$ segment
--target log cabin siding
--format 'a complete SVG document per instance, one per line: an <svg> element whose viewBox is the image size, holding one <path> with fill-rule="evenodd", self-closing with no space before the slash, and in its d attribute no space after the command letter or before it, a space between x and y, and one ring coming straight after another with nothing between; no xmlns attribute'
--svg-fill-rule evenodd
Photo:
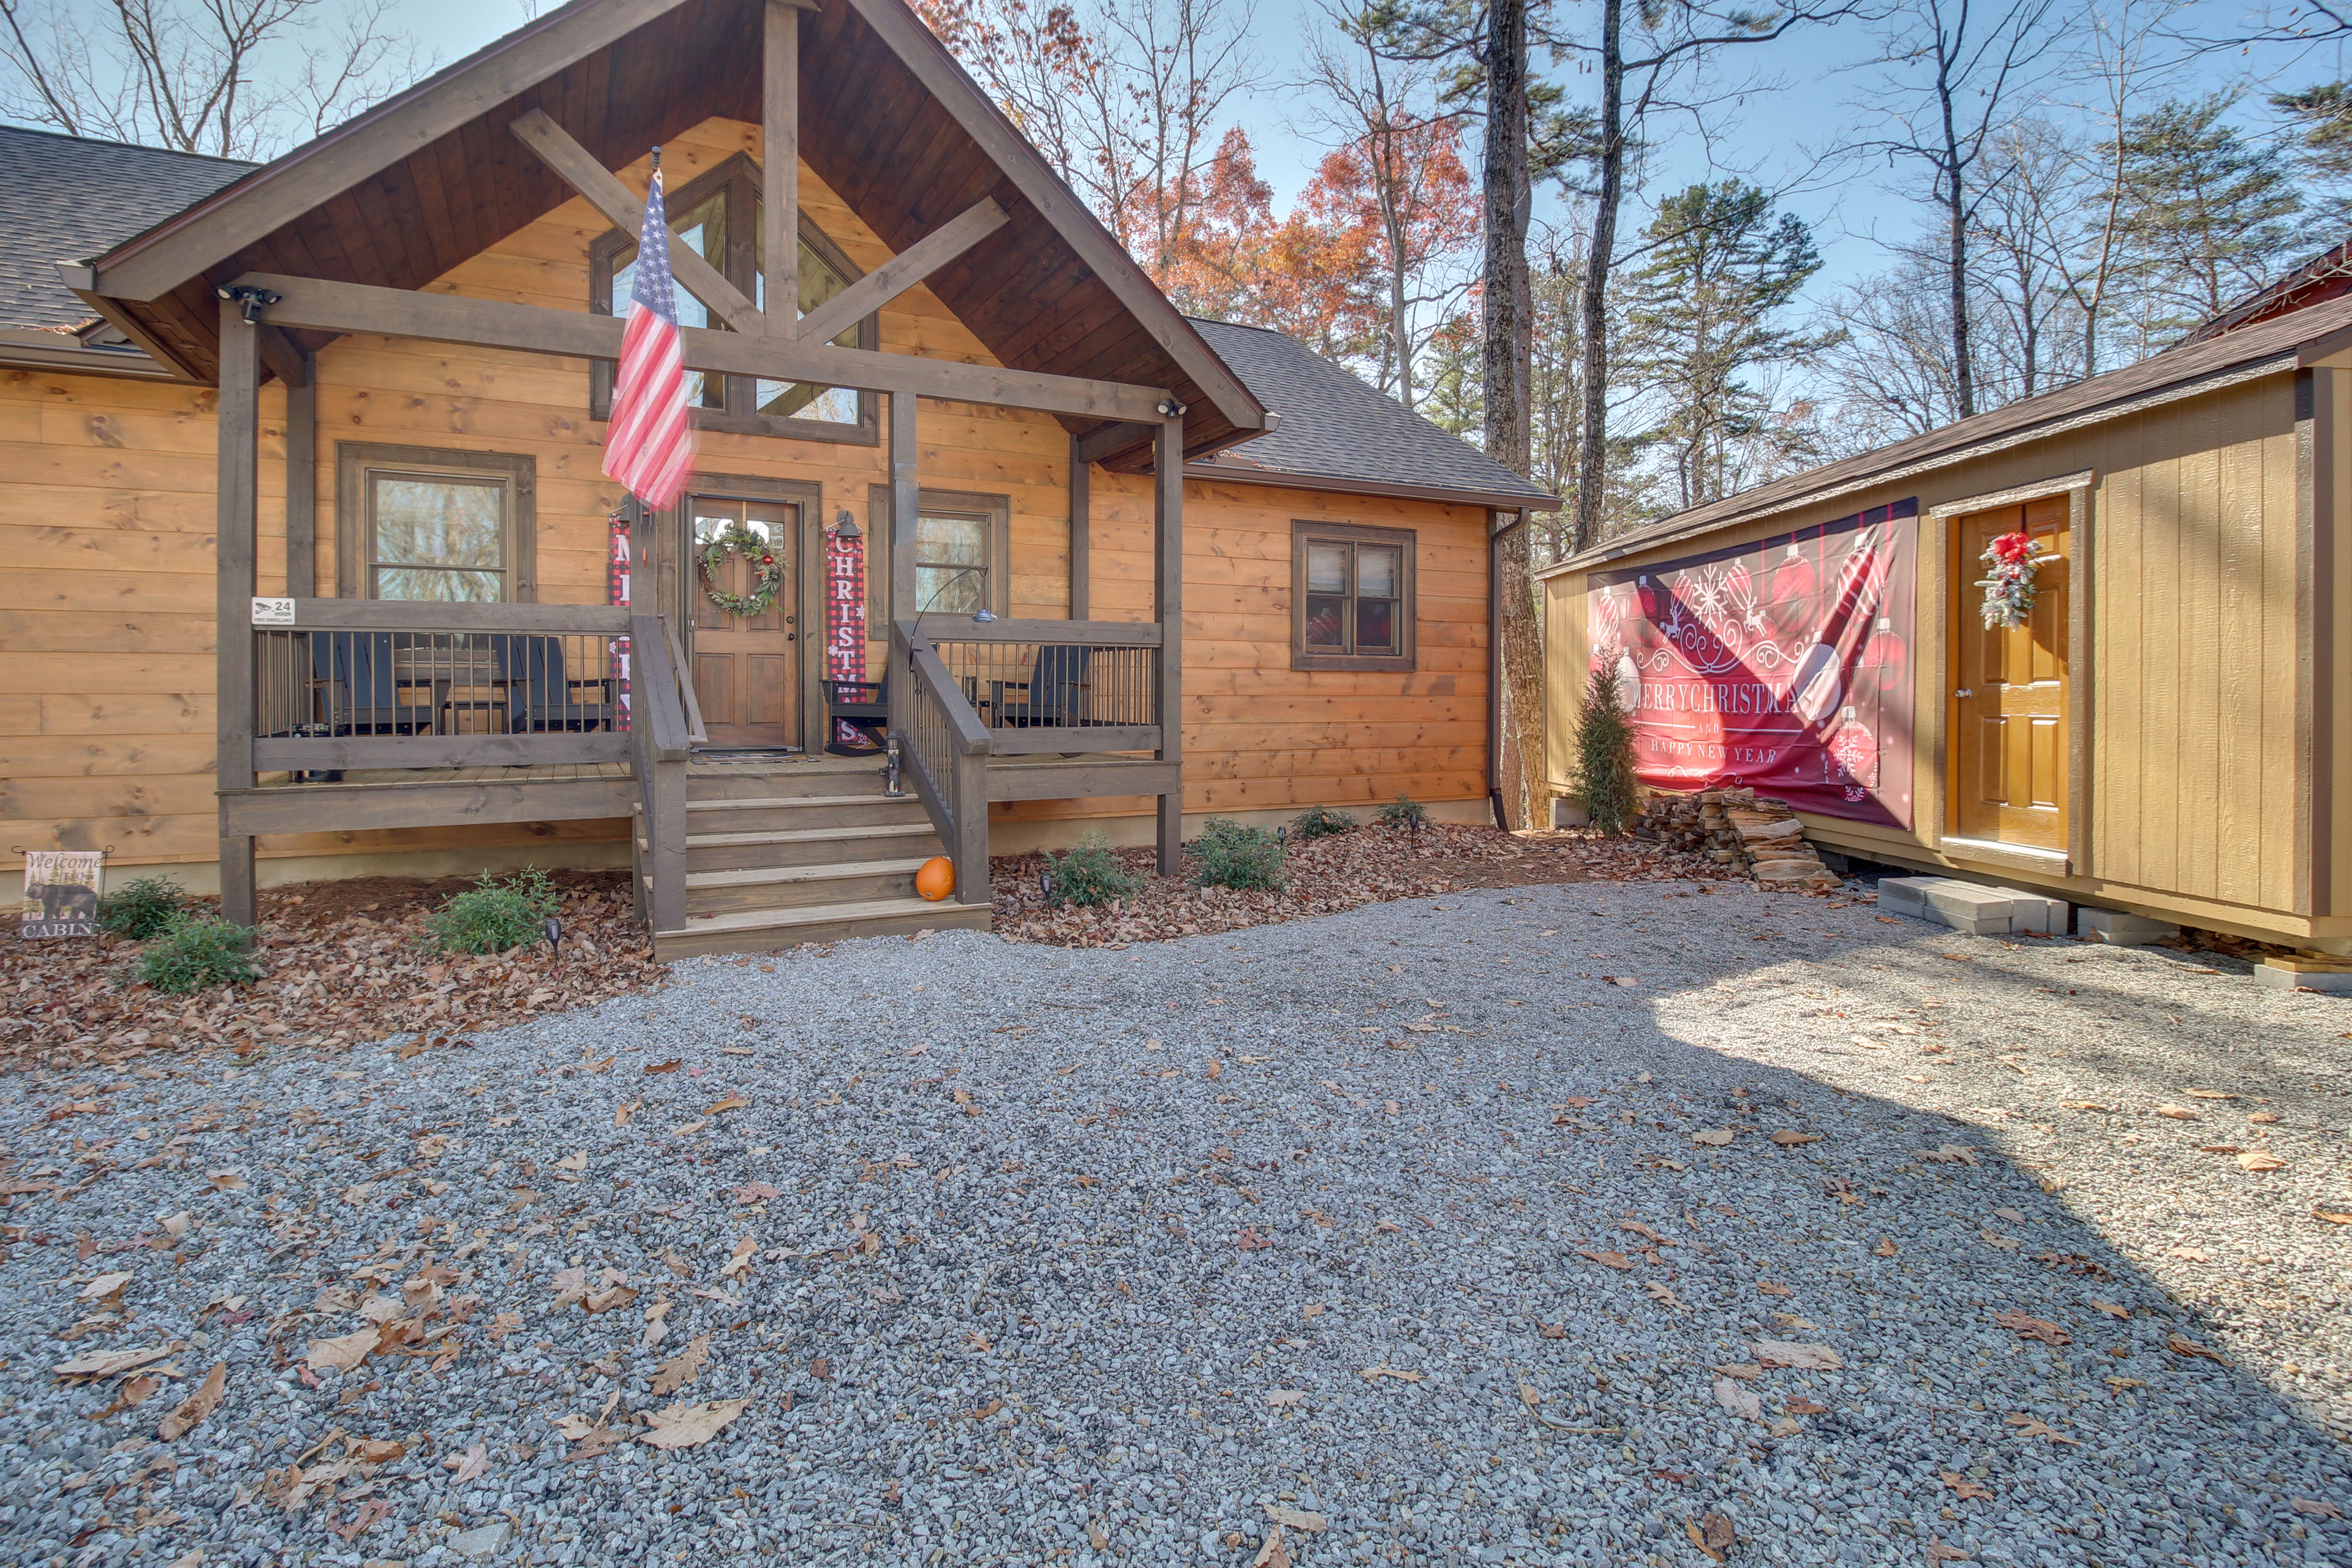
<svg viewBox="0 0 2352 1568"><path fill-rule="evenodd" d="M2298 373L2285 369L2108 416L2065 432L1813 502L1801 502L1608 562L1617 571L1784 532L1916 496L1920 510L1915 683L1915 825L1909 833L1828 818L1808 818L1815 841L1903 865L1958 868L2088 903L2277 940L2345 942L2352 864L2328 780L2344 761L2345 683L2326 679L2311 662L2314 546L2308 479L2315 442L2338 464L2348 437L2340 413L2330 430L2314 431L2298 411ZM2094 473L2073 583L2086 605L2086 655L2071 673L2086 773L2069 778L2069 806L2084 823L2066 875L1991 865L1946 848L1949 625L1976 612L1975 570L1953 574L1946 521L1928 515L1938 504L2015 489L2086 469ZM1573 791L1572 720L1586 663L1584 574L1573 570L1545 580L1549 780L1560 794ZM2332 541L2327 600L2347 604L2343 550L2351 540L2340 496L2320 521Z"/></svg>
<svg viewBox="0 0 2352 1568"><path fill-rule="evenodd" d="M206 886L219 843L213 774L215 392L209 387L0 371L0 809L15 843L112 848L114 866L175 865ZM1485 784L1486 512L1477 507L1188 481L1185 542L1185 809L1195 814L1375 804L1404 792L1428 803L1480 803ZM622 491L600 473L604 425L590 419L586 362L354 335L317 355L314 583L295 592L335 593L338 441L528 455L536 465L538 601L546 604L604 602L607 518ZM924 400L918 458L924 488L1002 494L1010 500L1012 615L1057 619L1069 614L1069 437L1043 414ZM1407 676L1290 671L1291 522L1299 518L1414 529L1418 536L1420 668ZM467 855L552 861L624 851L625 823L615 820L290 835L260 838L257 856L328 875L335 860L435 852L451 870ZM442 276L432 290L570 310L587 308L589 246L611 226L577 197ZM888 481L886 446L787 440L698 430L697 471L814 482L827 521L844 508L873 531L868 488ZM1091 489L1092 616L1111 620L1152 620L1151 479L1097 471ZM286 592L285 388L273 379L261 389L258 579L262 593ZM883 350L992 363L978 339L919 286L880 313ZM670 183L680 184L740 152L761 156L759 126L715 119L664 146ZM802 208L863 269L891 254L803 163ZM1056 840L1057 819L1150 815L1149 799L1000 803L999 819L1035 824L1022 843ZM620 176L642 194L649 173L643 162Z"/></svg>

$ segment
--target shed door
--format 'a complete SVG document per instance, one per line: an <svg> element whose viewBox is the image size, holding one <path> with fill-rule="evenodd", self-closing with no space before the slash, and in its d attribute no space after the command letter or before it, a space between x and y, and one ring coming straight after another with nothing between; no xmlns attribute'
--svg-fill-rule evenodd
<svg viewBox="0 0 2352 1568"><path fill-rule="evenodd" d="M1953 647L1951 828L1954 837L2063 852L2066 843L2069 687L2066 659L2069 579L2069 501L2063 496L1959 518L1952 527ZM1973 585L1990 572L1979 558L1995 537L2023 530L2046 551L2036 570L2034 605L2028 624L2013 628L1983 626L1980 610L1983 590Z"/></svg>
<svg viewBox="0 0 2352 1568"><path fill-rule="evenodd" d="M688 510L691 522L689 554L685 565L692 624L692 675L709 743L724 747L799 747L801 741L797 627L798 508L795 503L692 497ZM713 541L740 525L762 541L782 572L782 588L763 614L734 616L710 597L711 589L740 598L750 596L757 584L759 564L747 550L723 552L715 575L705 568L705 556Z"/></svg>

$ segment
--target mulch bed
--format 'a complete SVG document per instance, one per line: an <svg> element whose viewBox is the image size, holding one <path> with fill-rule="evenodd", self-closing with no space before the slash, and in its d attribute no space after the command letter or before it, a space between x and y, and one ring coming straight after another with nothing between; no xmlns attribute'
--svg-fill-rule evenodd
<svg viewBox="0 0 2352 1568"><path fill-rule="evenodd" d="M0 942L0 1068L125 1067L149 1055L225 1049L248 1056L274 1043L336 1050L399 1035L488 1030L660 985L666 977L632 911L625 871L555 871L550 876L562 896L560 953L541 943L496 956L452 957L425 945L424 918L471 879L359 879L307 884L261 894L258 923L265 979L247 986L173 996L136 983L140 945L113 937L23 942L10 931Z"/></svg>
<svg viewBox="0 0 2352 1568"><path fill-rule="evenodd" d="M248 986L173 996L136 983L140 945L114 938L23 942L7 928L0 942L0 1070L131 1068L146 1058L220 1050L247 1058L275 1044L332 1052L405 1035L423 1037L404 1051L662 986L667 977L632 910L625 870L551 872L562 899L561 953L541 943L498 956L452 957L426 945L424 919L470 879L351 879L264 891L258 914L265 978ZM1289 848L1287 889L1267 894L1193 887L1188 878L1156 878L1149 848L1118 852L1147 886L1133 898L1098 909L1050 909L1038 895L1039 855L996 858L995 929L1009 940L1071 946L1116 946L1320 916L1375 902L1489 888L1657 877L1730 879L1724 867L1630 839L1602 840L1586 833L1507 834L1489 827L1430 823L1417 832L1368 826Z"/></svg>
<svg viewBox="0 0 2352 1568"><path fill-rule="evenodd" d="M1072 947L1113 947L1327 915L1380 901L1446 894L1469 889L1664 877L1733 879L1730 869L1701 858L1629 839L1604 839L1587 832L1508 833L1488 826L1430 823L1415 832L1375 825L1289 846L1285 863L1289 885L1276 892L1195 887L1188 852L1186 876L1157 877L1153 849L1115 850L1127 872L1147 881L1138 894L1106 906L1057 908L1047 903L1040 889L1046 858L1036 853L992 859L994 929L1009 940Z"/></svg>

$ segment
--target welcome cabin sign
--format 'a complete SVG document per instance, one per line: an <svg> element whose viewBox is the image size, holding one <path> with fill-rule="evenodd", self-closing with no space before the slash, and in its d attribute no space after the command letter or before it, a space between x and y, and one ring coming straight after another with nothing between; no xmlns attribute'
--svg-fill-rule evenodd
<svg viewBox="0 0 2352 1568"><path fill-rule="evenodd" d="M1912 650L1915 637L1917 505L1916 498L1804 530L1625 572L1596 573L1587 580L1591 668L1616 669L1620 701L1633 720L1637 776L1645 785L1680 791L1743 784L1807 812L1907 828L1912 821Z"/></svg>

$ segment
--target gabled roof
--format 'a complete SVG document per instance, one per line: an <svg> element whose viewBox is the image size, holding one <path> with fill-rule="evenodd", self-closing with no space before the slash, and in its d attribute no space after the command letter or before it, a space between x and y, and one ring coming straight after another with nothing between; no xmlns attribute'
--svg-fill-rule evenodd
<svg viewBox="0 0 2352 1568"><path fill-rule="evenodd" d="M85 258L173 216L256 168L254 163L11 126L0 126L0 328L74 328L92 320L93 310L65 288L55 267L57 260Z"/></svg>
<svg viewBox="0 0 2352 1568"><path fill-rule="evenodd" d="M2200 325L2186 341L2201 341L2352 293L2352 237L2316 255L2278 279L2251 292Z"/></svg>
<svg viewBox="0 0 2352 1568"><path fill-rule="evenodd" d="M1956 463L1977 453L2013 447L2244 376L2284 372L2352 346L2352 299L2345 297L2203 340L2182 343L2133 364L1860 455L1797 473L1612 537L1537 574L1545 577L1580 570L1729 525Z"/></svg>
<svg viewBox="0 0 2352 1568"><path fill-rule="evenodd" d="M1261 482L1339 480L1343 488L1377 493L1423 494L1507 509L1557 507L1560 500L1463 439L1444 431L1281 331L1198 319L1193 325L1265 406L1280 418L1276 428L1189 467L1193 476Z"/></svg>
<svg viewBox="0 0 2352 1568"><path fill-rule="evenodd" d="M607 168L621 168L709 117L761 120L763 0L574 0L97 258L88 294L202 378L215 374L217 324L212 286L253 270L414 290L559 206L573 194L508 131L518 115L541 108ZM994 197L1011 221L928 279L928 287L1009 367L1166 388L1189 406L1187 450L1209 451L1260 426L1261 407L901 0L825 0L802 22L799 149L812 168L896 252L984 197Z"/></svg>

